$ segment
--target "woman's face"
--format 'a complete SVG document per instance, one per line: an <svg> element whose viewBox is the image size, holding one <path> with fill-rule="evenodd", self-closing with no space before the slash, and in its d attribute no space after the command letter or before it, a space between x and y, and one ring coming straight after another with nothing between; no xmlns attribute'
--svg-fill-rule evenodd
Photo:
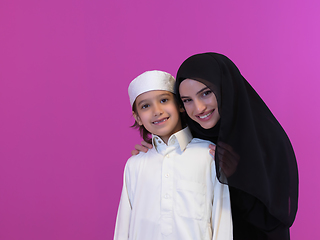
<svg viewBox="0 0 320 240"><path fill-rule="evenodd" d="M207 86L200 82L195 80L190 79L186 79L181 82L179 87L179 91L181 99L183 103L187 113L191 119L197 122L205 129L209 129L215 126L220 119L220 115L218 109L218 105L217 100L215 95Z"/></svg>

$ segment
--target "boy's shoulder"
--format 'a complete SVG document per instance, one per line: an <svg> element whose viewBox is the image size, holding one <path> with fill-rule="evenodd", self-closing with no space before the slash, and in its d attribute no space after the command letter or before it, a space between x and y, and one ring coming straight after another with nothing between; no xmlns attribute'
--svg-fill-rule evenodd
<svg viewBox="0 0 320 240"><path fill-rule="evenodd" d="M199 154L204 154L209 156L209 155L211 156L209 152L209 145L215 143L210 142L210 141L197 138L193 138L189 144L187 145L186 149L188 154L194 153Z"/></svg>
<svg viewBox="0 0 320 240"><path fill-rule="evenodd" d="M157 154L157 150L156 152L155 148L151 148L153 149L149 149L146 153L142 152L140 152L136 155L131 156L127 161L127 164L134 163L136 163L144 160L147 159L154 157L155 154Z"/></svg>
<svg viewBox="0 0 320 240"><path fill-rule="evenodd" d="M209 145L214 143L209 141L201 139L195 138L193 138L189 144L187 146L183 154L187 157L188 156L192 158L196 158L200 160L202 161L200 162L207 162L207 161L211 162L213 158L214 157L210 154L210 150Z"/></svg>

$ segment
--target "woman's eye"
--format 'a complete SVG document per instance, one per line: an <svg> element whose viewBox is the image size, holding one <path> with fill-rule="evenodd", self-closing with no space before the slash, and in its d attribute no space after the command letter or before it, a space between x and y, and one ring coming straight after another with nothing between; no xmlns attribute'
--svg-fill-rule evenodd
<svg viewBox="0 0 320 240"><path fill-rule="evenodd" d="M182 101L183 103L187 103L193 100L189 99L183 99Z"/></svg>
<svg viewBox="0 0 320 240"><path fill-rule="evenodd" d="M203 94L201 95L206 96L212 93L212 91L210 90L203 92Z"/></svg>

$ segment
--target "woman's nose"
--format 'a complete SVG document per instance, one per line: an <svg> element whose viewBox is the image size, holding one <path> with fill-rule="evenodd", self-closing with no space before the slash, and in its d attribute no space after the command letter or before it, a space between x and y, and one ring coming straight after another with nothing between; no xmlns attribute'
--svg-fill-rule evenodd
<svg viewBox="0 0 320 240"><path fill-rule="evenodd" d="M206 108L206 106L201 100L197 100L193 102L195 102L195 107L197 111L198 114L204 112Z"/></svg>

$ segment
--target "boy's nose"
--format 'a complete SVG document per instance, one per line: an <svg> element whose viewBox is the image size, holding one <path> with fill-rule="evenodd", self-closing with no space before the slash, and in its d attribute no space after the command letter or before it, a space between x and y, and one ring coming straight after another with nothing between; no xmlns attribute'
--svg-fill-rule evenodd
<svg viewBox="0 0 320 240"><path fill-rule="evenodd" d="M154 116L157 116L162 114L163 112L162 108L160 107L162 106L156 105L154 107Z"/></svg>

